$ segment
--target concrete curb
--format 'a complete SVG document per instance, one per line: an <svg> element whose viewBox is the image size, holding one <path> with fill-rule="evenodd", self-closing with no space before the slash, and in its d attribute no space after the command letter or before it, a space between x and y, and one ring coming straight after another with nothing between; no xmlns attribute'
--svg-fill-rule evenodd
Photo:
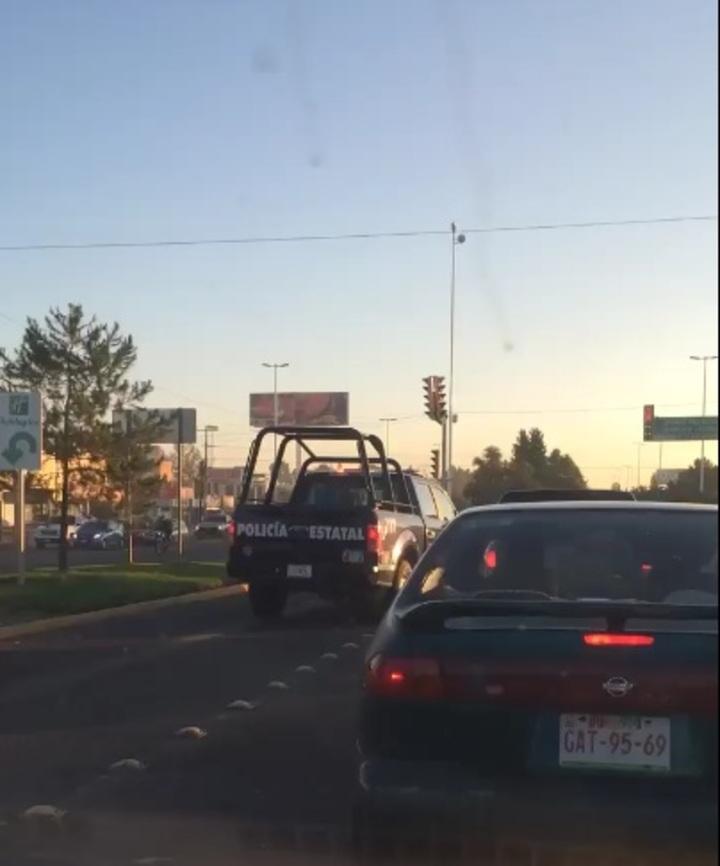
<svg viewBox="0 0 720 866"><path fill-rule="evenodd" d="M0 627L0 641L62 629L84 624L171 607L203 601L208 601L245 594L247 588L243 585L231 585L215 589L192 592L181 595L128 604L116 607L39 620L13 625Z"/></svg>

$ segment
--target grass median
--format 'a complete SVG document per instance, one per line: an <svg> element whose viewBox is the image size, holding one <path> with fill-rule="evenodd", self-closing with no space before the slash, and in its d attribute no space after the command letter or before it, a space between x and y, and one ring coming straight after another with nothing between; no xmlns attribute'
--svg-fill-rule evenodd
<svg viewBox="0 0 720 866"><path fill-rule="evenodd" d="M18 584L16 575L0 576L0 625L46 617L66 615L122 606L133 603L177 596L222 586L225 564L218 562L181 562L133 565L83 566L72 568L63 580L55 569L38 569L28 572L22 585Z"/></svg>

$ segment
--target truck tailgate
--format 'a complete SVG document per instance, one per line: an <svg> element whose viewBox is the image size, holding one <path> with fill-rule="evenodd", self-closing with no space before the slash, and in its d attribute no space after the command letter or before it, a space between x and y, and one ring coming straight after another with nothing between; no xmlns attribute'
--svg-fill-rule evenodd
<svg viewBox="0 0 720 866"><path fill-rule="evenodd" d="M367 543L374 530L368 531L368 527L377 527L377 515L371 508L354 508L345 510L282 506L245 506L236 510L232 559L241 574L273 574L284 577L304 577L301 567L295 575L288 572L288 566L334 566L347 565L362 566L373 565Z"/></svg>

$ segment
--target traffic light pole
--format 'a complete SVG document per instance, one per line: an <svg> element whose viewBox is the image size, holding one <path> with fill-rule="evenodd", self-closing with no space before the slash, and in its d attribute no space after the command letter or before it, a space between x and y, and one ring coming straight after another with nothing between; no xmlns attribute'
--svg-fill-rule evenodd
<svg viewBox="0 0 720 866"><path fill-rule="evenodd" d="M449 483L448 464L447 460L448 456L448 438L447 434L448 430L448 421L447 416L441 421L441 473L442 485L445 490L448 491Z"/></svg>

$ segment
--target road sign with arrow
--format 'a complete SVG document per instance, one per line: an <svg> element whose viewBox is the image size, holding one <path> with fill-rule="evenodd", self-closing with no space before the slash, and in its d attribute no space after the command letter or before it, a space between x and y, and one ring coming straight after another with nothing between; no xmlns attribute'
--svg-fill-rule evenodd
<svg viewBox="0 0 720 866"><path fill-rule="evenodd" d="M41 469L42 453L42 406L41 397L38 392L0 392L0 471L37 470Z"/></svg>

